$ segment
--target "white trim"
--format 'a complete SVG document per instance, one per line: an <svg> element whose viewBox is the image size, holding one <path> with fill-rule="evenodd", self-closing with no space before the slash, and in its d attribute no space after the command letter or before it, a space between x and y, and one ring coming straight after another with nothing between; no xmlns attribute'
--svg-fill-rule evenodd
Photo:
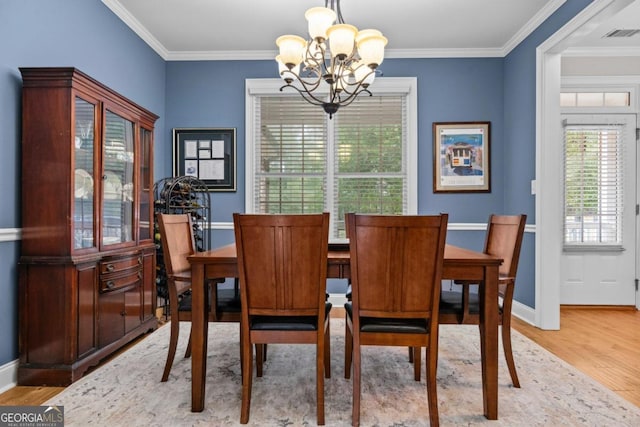
<svg viewBox="0 0 640 427"><path fill-rule="evenodd" d="M629 88L636 84L640 84L640 75L622 75L618 76L567 76L561 77L562 86L571 88L576 87L584 87L588 86L591 90L594 85L604 89L619 88ZM565 56L563 52L563 57Z"/></svg>
<svg viewBox="0 0 640 427"><path fill-rule="evenodd" d="M18 371L19 359L16 359L0 366L0 394L16 386L17 384L17 375Z"/></svg>
<svg viewBox="0 0 640 427"><path fill-rule="evenodd" d="M447 227L448 231L486 231L487 223L449 223ZM233 230L234 226L233 222L216 222L211 224L211 229L216 230ZM527 224L525 227L525 233L536 233L536 224Z"/></svg>
<svg viewBox="0 0 640 427"><path fill-rule="evenodd" d="M117 0L101 0L107 7L160 56L166 61L192 61L215 60L273 60L278 52L274 50L218 51L169 51L133 15ZM520 43L528 37L531 33L560 7L567 0L551 0L534 16L502 47L482 48L445 48L409 49L389 49L385 51L385 58L437 58L504 57Z"/></svg>
<svg viewBox="0 0 640 427"><path fill-rule="evenodd" d="M344 293L330 293L329 296L328 300L332 305L334 307L343 307L344 305L347 301L347 299Z"/></svg>
<svg viewBox="0 0 640 427"><path fill-rule="evenodd" d="M418 205L418 137L417 133L418 123L418 100L417 77L382 77L375 80L371 87L371 91L374 95L381 94L402 94L406 96L407 110L407 173L407 213L412 214L417 213ZM276 78L269 79L245 79L245 141L250 141L255 141L254 126L257 95L268 95L299 96L295 90L286 95L278 90L284 85L283 80ZM246 149L245 154L245 211L253 205L254 186L253 167L255 161L254 150Z"/></svg>
<svg viewBox="0 0 640 427"><path fill-rule="evenodd" d="M121 5L120 1L114 0L101 0L112 12L128 26L146 43L160 56L167 61L171 54L133 15L131 15L127 9Z"/></svg>
<svg viewBox="0 0 640 427"><path fill-rule="evenodd" d="M570 47L572 40L590 32L600 22L613 15L632 2L634 0L602 0L593 2L587 6L571 20L539 46L536 51L536 172L537 190L535 211L538 230L536 234L535 295L535 325L543 329L560 329L559 275L560 269L559 261L562 245L562 231L561 227L562 209L562 195L557 183L561 181L562 166L560 162L562 157L561 144L557 143L561 138L559 96L561 84L561 52Z"/></svg>
<svg viewBox="0 0 640 427"><path fill-rule="evenodd" d="M513 299L512 311L512 315L515 316L531 325L536 326L535 321L536 313L535 315L535 310Z"/></svg>
<svg viewBox="0 0 640 427"><path fill-rule="evenodd" d="M580 57L617 57L640 56L640 47L626 46L628 47L609 47L575 48L568 48L563 52L563 56Z"/></svg>
<svg viewBox="0 0 640 427"><path fill-rule="evenodd" d="M21 229L17 228L0 228L0 242L17 241L21 240Z"/></svg>
<svg viewBox="0 0 640 427"><path fill-rule="evenodd" d="M502 56L506 56L524 40L561 6L567 1L565 0L554 0L546 3L541 10L520 29L502 48L503 51Z"/></svg>

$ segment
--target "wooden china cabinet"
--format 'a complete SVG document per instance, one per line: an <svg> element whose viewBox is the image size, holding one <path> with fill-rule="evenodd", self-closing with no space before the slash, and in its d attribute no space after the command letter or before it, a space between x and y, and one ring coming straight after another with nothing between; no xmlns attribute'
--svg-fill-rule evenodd
<svg viewBox="0 0 640 427"><path fill-rule="evenodd" d="M18 384L23 385L68 385L82 376L88 368L141 334L157 328L155 282L155 245L153 239L153 134L156 115L133 103L75 68L20 68L23 80L22 107L22 242L19 268L19 352Z"/></svg>

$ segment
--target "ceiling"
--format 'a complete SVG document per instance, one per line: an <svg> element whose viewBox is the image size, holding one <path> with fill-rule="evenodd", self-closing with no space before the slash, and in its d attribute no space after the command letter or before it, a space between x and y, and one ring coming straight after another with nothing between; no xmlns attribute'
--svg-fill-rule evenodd
<svg viewBox="0 0 640 427"><path fill-rule="evenodd" d="M373 28L380 30L389 40L385 57L501 57L506 55L558 8L563 4L565 0L393 0L342 0L341 7L344 20L360 29ZM325 5L319 0L101 0L110 9L166 60L249 59L272 59L276 53L275 39L282 34L295 34L308 38L304 13L308 8ZM628 38L601 38L613 29L640 29L640 0L633 0L629 6L578 41L575 47L602 49L640 56L640 33Z"/></svg>

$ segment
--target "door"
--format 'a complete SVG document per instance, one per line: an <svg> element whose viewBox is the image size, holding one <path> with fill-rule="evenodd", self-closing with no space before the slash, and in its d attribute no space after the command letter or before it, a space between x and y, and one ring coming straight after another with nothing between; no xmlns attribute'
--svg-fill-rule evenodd
<svg viewBox="0 0 640 427"><path fill-rule="evenodd" d="M580 115L563 115L564 153L564 218L563 250L560 261L560 303L580 305L636 305L637 218L636 214L637 194L636 161L636 116L616 114Z"/></svg>

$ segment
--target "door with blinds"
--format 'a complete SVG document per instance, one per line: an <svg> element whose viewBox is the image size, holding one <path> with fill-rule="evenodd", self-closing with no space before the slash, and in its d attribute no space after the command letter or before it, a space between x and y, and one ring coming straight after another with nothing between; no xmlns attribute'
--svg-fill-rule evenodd
<svg viewBox="0 0 640 427"><path fill-rule="evenodd" d="M637 223L637 189L636 116L619 114L593 115L577 115L563 115L564 153L564 180L563 251L561 257L560 303L579 305L636 305Z"/></svg>

